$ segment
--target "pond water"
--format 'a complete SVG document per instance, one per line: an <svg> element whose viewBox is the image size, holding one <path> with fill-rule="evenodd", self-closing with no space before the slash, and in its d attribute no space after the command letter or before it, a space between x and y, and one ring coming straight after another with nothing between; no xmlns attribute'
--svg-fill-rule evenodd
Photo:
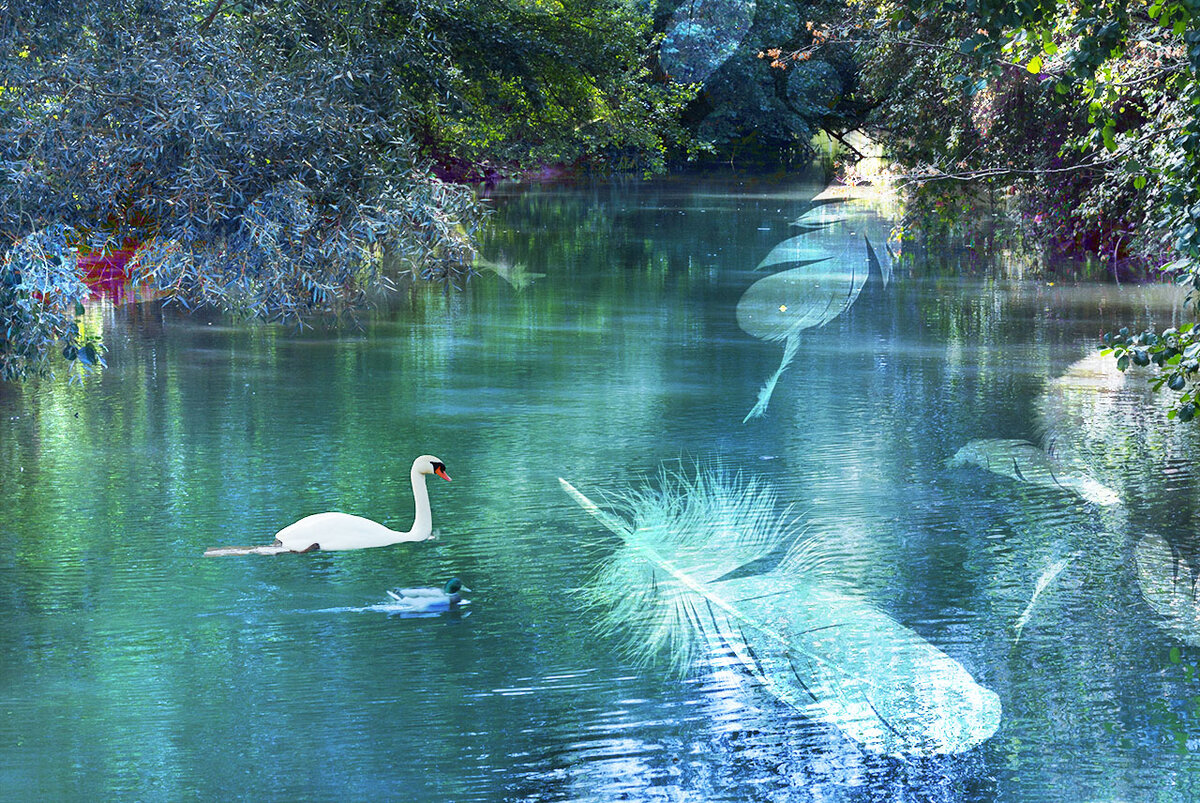
<svg viewBox="0 0 1200 803"><path fill-rule="evenodd" d="M459 293L417 291L353 329L295 331L161 311L157 305L91 308L109 349L107 370L83 380L0 387L0 787L6 799L228 799L470 801L1187 800L1200 798L1200 621L1190 580L1200 505L1194 429L1170 425L1140 376L1123 377L1089 356L1099 333L1128 323L1170 325L1183 311L1171 288L1009 281L901 269L885 289L871 284L841 316L802 333L762 415L743 421L780 363L782 346L740 329L736 306L820 187L810 184L675 180L536 189L502 196L486 253L493 264ZM953 659L1003 707L996 733L962 753L887 755L870 750L829 719L787 705L720 654L680 673L630 654L623 634L580 594L623 544L562 491L561 476L591 497L656 486L661 471L723 471L770 485L851 592ZM421 452L444 459L454 482L428 478L437 540L354 552L201 558L208 546L262 543L299 516L328 509L355 512L406 529L413 515L407 468ZM395 586L439 586L452 575L467 582L470 605L449 614L412 618L374 609ZM977 439L1030 441L981 468L996 441L976 445L975 461L952 458ZM1038 484L1038 458L1056 466L1055 482ZM850 652L840 659L871 668L880 656Z"/></svg>

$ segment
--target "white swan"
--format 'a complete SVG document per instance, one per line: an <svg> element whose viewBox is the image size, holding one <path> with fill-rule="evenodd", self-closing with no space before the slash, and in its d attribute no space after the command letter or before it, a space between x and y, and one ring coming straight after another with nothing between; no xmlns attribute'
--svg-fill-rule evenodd
<svg viewBox="0 0 1200 803"><path fill-rule="evenodd" d="M273 544L251 547L213 547L203 553L206 557L227 555L301 553L316 550L348 550L384 546L402 542L427 540L432 537L431 510L424 477L433 473L449 482L444 462L430 455L422 455L413 462L410 474L415 506L415 519L409 531L396 531L369 519L339 512L327 512L307 516L280 530Z"/></svg>

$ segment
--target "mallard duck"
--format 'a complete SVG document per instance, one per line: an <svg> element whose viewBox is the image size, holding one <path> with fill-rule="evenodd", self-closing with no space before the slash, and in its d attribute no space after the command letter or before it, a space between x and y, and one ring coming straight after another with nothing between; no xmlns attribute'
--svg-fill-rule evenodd
<svg viewBox="0 0 1200 803"><path fill-rule="evenodd" d="M424 587L387 590L388 595L404 610L427 612L450 610L469 603L469 600L463 600L462 593L472 591L465 587L460 579L456 577L451 579L441 588Z"/></svg>

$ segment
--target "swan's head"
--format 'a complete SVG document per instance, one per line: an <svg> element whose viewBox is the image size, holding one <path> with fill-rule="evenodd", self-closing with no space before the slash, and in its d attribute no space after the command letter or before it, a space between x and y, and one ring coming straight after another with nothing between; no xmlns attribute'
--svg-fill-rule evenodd
<svg viewBox="0 0 1200 803"><path fill-rule="evenodd" d="M430 474L434 474L450 482L451 478L447 474L445 465L439 458L429 455L422 455L415 460L413 464L412 470L417 473L426 475Z"/></svg>

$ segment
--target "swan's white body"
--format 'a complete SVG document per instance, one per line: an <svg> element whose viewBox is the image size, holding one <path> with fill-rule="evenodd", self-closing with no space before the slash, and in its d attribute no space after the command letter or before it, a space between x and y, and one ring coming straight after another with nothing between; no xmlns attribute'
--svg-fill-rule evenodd
<svg viewBox="0 0 1200 803"><path fill-rule="evenodd" d="M426 540L432 537L432 525L430 504L425 482L425 475L436 474L449 481L443 461L429 455L422 455L414 461L410 473L415 506L415 515L412 527L407 531L396 531L369 519L339 512L325 512L304 517L279 531L274 544L255 547L218 547L207 550L204 556L256 554L276 554L291 552L349 550L383 546L404 542Z"/></svg>
<svg viewBox="0 0 1200 803"><path fill-rule="evenodd" d="M431 537L431 526L427 517L423 528L415 527L407 532L396 531L372 520L354 515L336 512L325 512L305 517L279 531L275 537L280 546L286 547L287 551L302 552L316 545L321 551L357 549L390 545L405 541L421 541ZM425 509L428 513L428 501Z"/></svg>

